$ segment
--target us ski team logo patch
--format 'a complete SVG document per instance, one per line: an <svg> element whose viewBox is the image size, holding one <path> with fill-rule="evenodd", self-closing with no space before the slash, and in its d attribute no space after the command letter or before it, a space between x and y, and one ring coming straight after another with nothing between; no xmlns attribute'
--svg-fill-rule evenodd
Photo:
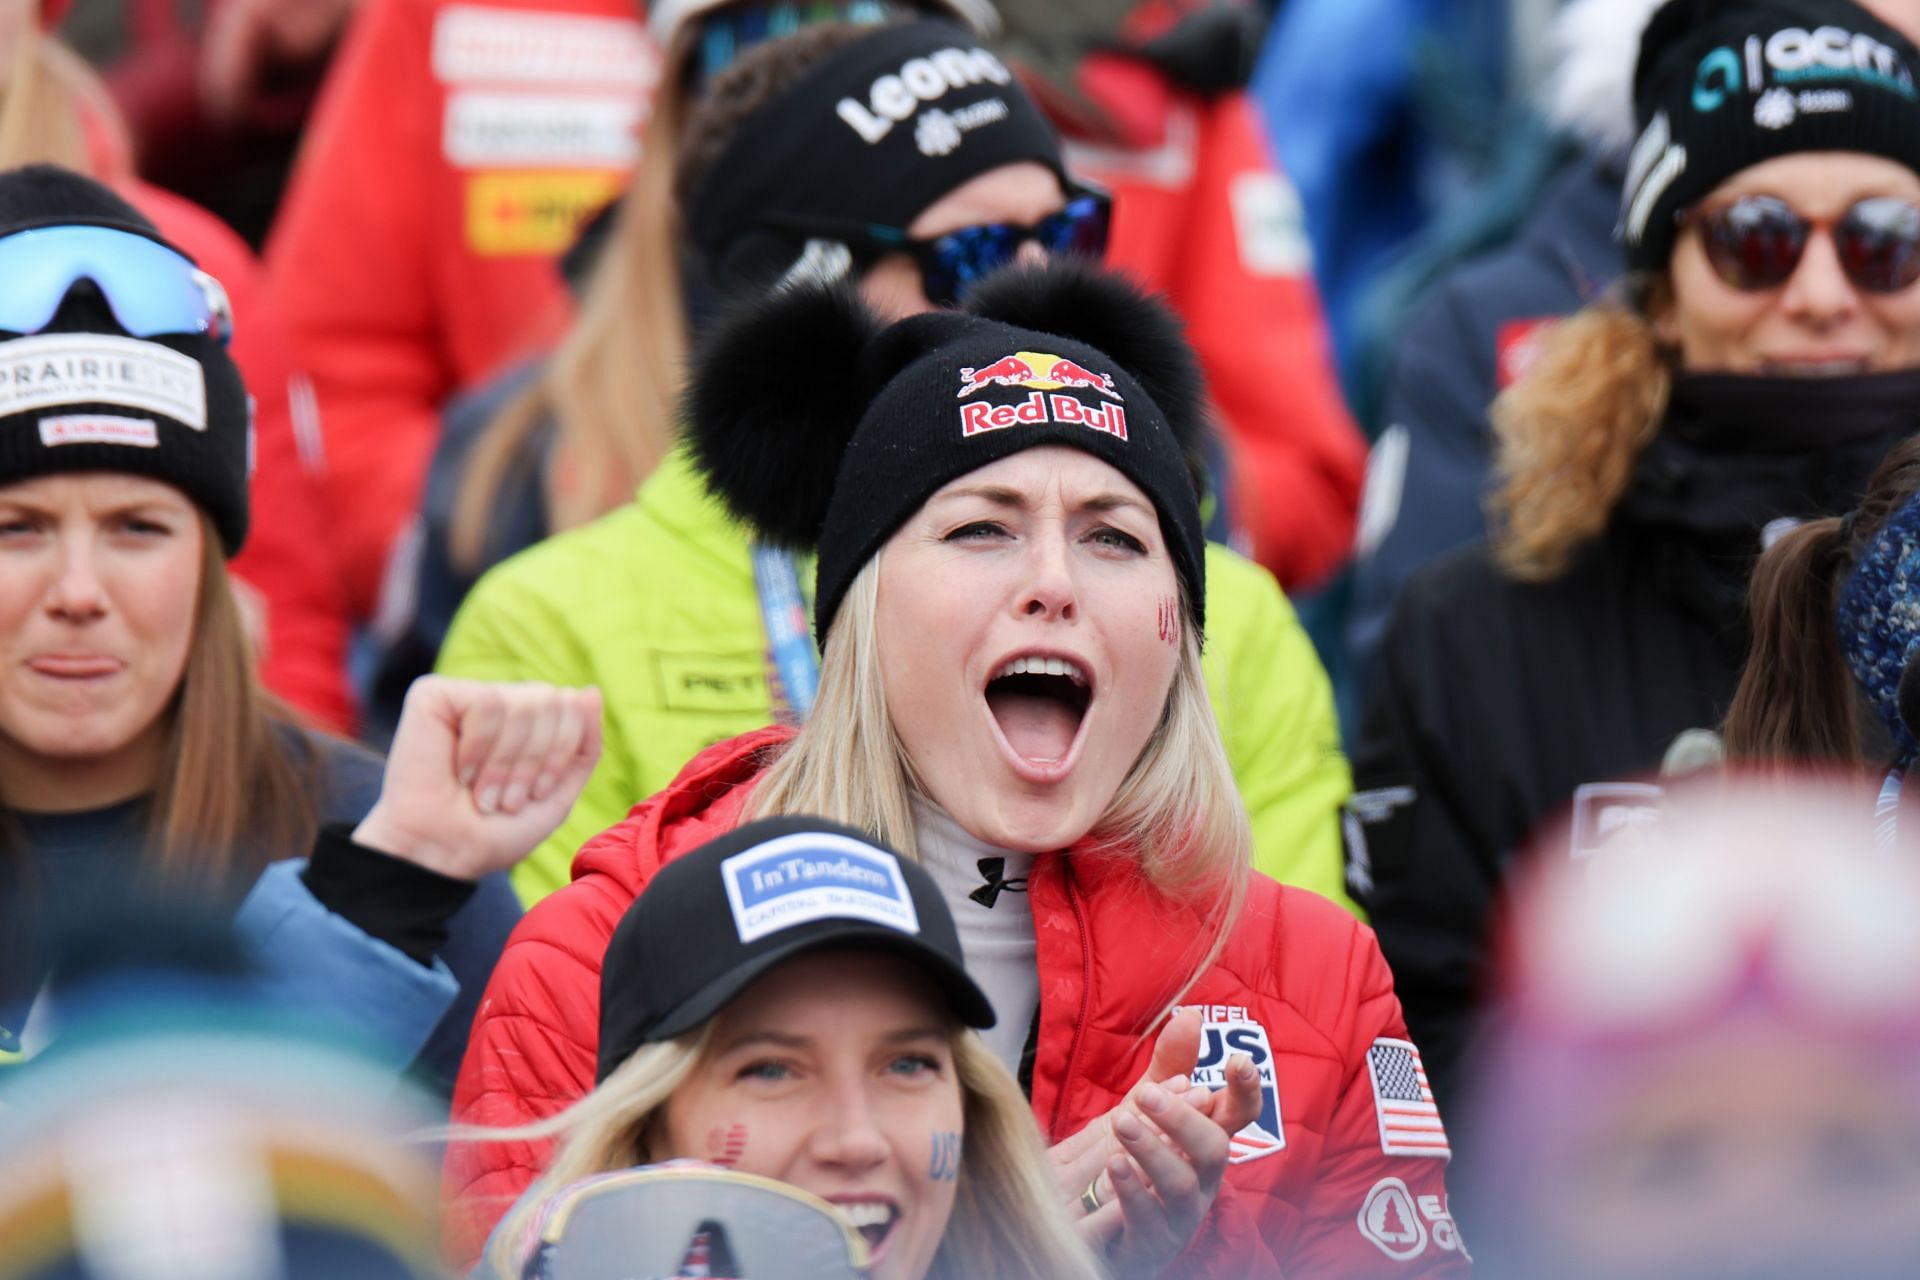
<svg viewBox="0 0 1920 1280"><path fill-rule="evenodd" d="M1230 1138L1229 1163L1238 1164L1280 1152L1285 1146L1273 1051L1264 1027L1249 1016L1245 1006L1198 1006L1205 1018L1199 1055L1192 1077L1195 1082L1216 1090L1226 1087L1226 1066L1233 1056L1244 1053L1250 1057L1261 1079L1262 1105L1259 1117Z"/></svg>

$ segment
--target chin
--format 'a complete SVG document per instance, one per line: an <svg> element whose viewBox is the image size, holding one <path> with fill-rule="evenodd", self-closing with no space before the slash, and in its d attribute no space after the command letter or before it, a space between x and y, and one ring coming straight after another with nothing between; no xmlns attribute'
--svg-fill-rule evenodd
<svg viewBox="0 0 1920 1280"><path fill-rule="evenodd" d="M950 809L965 828L979 839L1014 852L1041 854L1067 849L1081 839L1093 828L1105 806L1096 807L1075 795L1071 783L1054 795L1003 794L995 804Z"/></svg>

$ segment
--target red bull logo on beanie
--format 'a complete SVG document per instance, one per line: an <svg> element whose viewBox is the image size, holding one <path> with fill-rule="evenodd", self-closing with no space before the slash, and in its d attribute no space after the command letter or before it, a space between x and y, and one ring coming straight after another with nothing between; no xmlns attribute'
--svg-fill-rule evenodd
<svg viewBox="0 0 1920 1280"><path fill-rule="evenodd" d="M1230 1138L1229 1163L1243 1163L1284 1150L1286 1144L1281 1118L1275 1061L1270 1041L1263 1025L1251 1018L1245 1006L1198 1006L1205 1017L1199 1054L1192 1076L1194 1082L1215 1090L1226 1088L1226 1067L1233 1057L1243 1054L1250 1058L1260 1078L1262 1099L1260 1115Z"/></svg>
<svg viewBox="0 0 1920 1280"><path fill-rule="evenodd" d="M1128 438L1123 400L1110 373L1091 371L1074 360L1045 353L1023 351L1010 354L986 366L961 368L958 398L964 399L990 387L1026 387L1032 392L1019 404L970 403L961 407L963 437L1023 425L1058 423L1083 426L1124 440ZM1090 390L1116 403L1089 402L1074 392Z"/></svg>

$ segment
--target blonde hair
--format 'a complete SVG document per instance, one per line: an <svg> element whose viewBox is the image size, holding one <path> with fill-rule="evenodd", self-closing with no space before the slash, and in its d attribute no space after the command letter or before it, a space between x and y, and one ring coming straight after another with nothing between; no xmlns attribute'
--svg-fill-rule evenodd
<svg viewBox="0 0 1920 1280"><path fill-rule="evenodd" d="M1496 559L1509 576L1522 581L1550 581L1563 573L1576 549L1603 532L1630 480L1640 453L1658 432L1672 386L1672 362L1644 315L1613 298L1593 303L1555 326L1547 335L1535 366L1491 406L1499 486L1490 501L1490 537ZM1664 306L1660 291L1655 291L1653 306Z"/></svg>
<svg viewBox="0 0 1920 1280"><path fill-rule="evenodd" d="M686 77L695 29L690 23L676 37L665 58L637 170L589 277L576 319L534 381L508 402L483 431L457 496L450 526L450 551L454 564L468 574L483 569L488 556L487 535L502 485L517 471L536 464L532 444L544 423L554 423L558 433L551 464L542 480L550 533L583 525L631 499L636 487L664 457L674 439L676 406L689 349L678 246L680 219L673 192Z"/></svg>
<svg viewBox="0 0 1920 1280"><path fill-rule="evenodd" d="M1065 1216L1040 1136L1016 1082L974 1032L955 1026L951 1045L962 1098L965 1129L953 1212L928 1275L942 1280L1099 1280L1105 1273ZM677 1040L641 1047L586 1097L555 1117L514 1130L457 1130L460 1140L517 1141L561 1137L561 1145L548 1169L498 1227L487 1251L486 1265L502 1280L512 1280L546 1198L580 1179L663 1158L649 1149L651 1136L669 1100L705 1059L715 1024L713 1020Z"/></svg>
<svg viewBox="0 0 1920 1280"><path fill-rule="evenodd" d="M97 165L88 145L88 125L106 134L123 155L128 149L124 124L103 83L77 54L39 27L37 3L12 49L7 52L0 88L0 170L35 163L52 163L84 173L93 173Z"/></svg>
<svg viewBox="0 0 1920 1280"><path fill-rule="evenodd" d="M301 758L289 739L294 715L262 688L239 608L233 595L220 542L211 520L201 511L203 557L193 630L178 690L165 713L169 728L152 791L141 874L170 883L213 886L311 847L318 825L314 783L318 770L318 758Z"/></svg>
<svg viewBox="0 0 1920 1280"><path fill-rule="evenodd" d="M1189 627L1159 724L1091 833L1093 855L1134 858L1148 883L1167 898L1204 904L1206 919L1196 934L1197 959L1161 1014L1169 1011L1217 958L1243 904L1251 871L1251 830L1225 755L1202 673L1198 639ZM891 722L881 671L877 617L879 555L874 556L855 578L826 639L817 704L803 727L763 774L751 802L751 818L787 814L816 814L874 833L883 842L918 861L911 796L923 788Z"/></svg>

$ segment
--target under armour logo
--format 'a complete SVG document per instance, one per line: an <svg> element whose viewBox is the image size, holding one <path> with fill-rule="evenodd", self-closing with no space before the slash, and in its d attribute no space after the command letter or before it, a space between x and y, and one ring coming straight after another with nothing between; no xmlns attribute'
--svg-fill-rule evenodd
<svg viewBox="0 0 1920 1280"><path fill-rule="evenodd" d="M967 895L973 900L988 908L994 907L1001 891L1026 892L1029 880L1025 877L1009 879L1005 877L1005 859L1001 857L978 859L977 867L986 883Z"/></svg>

